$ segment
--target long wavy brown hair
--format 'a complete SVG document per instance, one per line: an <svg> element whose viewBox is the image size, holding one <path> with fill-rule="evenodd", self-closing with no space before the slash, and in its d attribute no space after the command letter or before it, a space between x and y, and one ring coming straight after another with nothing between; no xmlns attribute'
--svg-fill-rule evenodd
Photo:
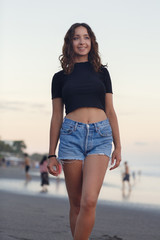
<svg viewBox="0 0 160 240"><path fill-rule="evenodd" d="M94 33L88 24L84 23L76 23L72 25L67 32L64 38L64 44L62 49L62 53L59 58L62 68L66 74L70 74L73 70L75 62L74 61L73 41L73 39L75 31L76 28L82 26L86 28L88 33L91 40L91 49L88 56L88 61L92 64L94 69L96 72L100 71L102 65L101 63L101 59L99 55L98 46L98 42L97 44L96 38Z"/></svg>

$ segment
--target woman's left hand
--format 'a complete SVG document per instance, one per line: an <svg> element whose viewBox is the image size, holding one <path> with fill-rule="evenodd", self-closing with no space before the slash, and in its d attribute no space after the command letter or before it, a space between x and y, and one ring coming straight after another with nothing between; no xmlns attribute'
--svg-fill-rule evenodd
<svg viewBox="0 0 160 240"><path fill-rule="evenodd" d="M120 165L121 159L121 149L116 148L113 152L112 154L112 158L111 163L112 167L109 169L112 170L116 168Z"/></svg>

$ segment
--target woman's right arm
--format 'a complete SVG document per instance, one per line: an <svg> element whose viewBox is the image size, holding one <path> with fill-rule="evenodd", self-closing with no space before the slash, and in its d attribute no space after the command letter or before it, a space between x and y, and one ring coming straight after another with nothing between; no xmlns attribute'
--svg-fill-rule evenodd
<svg viewBox="0 0 160 240"><path fill-rule="evenodd" d="M50 142L49 151L49 155L55 155L55 153L57 145L59 139L61 124L62 126L63 116L63 105L62 98L54 98L52 101L52 106L53 110L52 111L52 115L50 129ZM54 157L52 157L48 159L48 169L49 173L55 176L58 176L58 167L59 167L57 159Z"/></svg>

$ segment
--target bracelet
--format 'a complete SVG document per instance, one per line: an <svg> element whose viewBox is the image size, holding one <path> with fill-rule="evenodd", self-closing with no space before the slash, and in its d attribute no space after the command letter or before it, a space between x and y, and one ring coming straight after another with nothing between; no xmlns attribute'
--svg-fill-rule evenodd
<svg viewBox="0 0 160 240"><path fill-rule="evenodd" d="M58 157L55 155L50 155L49 154L48 159L52 157Z"/></svg>

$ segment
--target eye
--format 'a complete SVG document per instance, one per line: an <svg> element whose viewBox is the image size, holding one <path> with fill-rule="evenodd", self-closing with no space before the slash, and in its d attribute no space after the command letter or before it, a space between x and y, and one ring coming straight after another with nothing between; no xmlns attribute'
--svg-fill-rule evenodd
<svg viewBox="0 0 160 240"><path fill-rule="evenodd" d="M73 37L73 40L78 40L80 38L76 37Z"/></svg>
<svg viewBox="0 0 160 240"><path fill-rule="evenodd" d="M89 36L86 36L85 39L90 39Z"/></svg>

